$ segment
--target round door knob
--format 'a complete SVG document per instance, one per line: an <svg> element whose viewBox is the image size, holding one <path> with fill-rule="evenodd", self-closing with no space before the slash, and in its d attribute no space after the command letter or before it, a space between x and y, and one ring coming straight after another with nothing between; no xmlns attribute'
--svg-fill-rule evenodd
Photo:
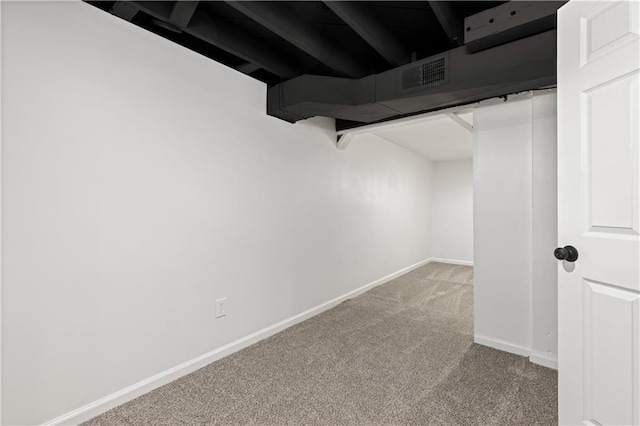
<svg viewBox="0 0 640 426"><path fill-rule="evenodd" d="M572 246L566 246L563 248L556 248L554 251L554 256L559 260L565 260L568 262L575 262L578 258L578 252L576 248Z"/></svg>

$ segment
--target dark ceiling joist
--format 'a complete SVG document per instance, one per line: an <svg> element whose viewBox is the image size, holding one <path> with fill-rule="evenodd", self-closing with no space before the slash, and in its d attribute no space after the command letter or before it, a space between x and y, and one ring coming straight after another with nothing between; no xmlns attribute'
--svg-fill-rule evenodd
<svg viewBox="0 0 640 426"><path fill-rule="evenodd" d="M444 31L449 39L454 45L459 46L463 45L463 36L464 22L456 13L449 1L428 1L429 4Z"/></svg>
<svg viewBox="0 0 640 426"><path fill-rule="evenodd" d="M169 22L179 28L187 28L192 17L197 7L198 7L199 1L176 1L174 5L170 15Z"/></svg>
<svg viewBox="0 0 640 426"><path fill-rule="evenodd" d="M128 21L130 21L134 18L139 9L133 6L129 2L121 1L116 1L109 11L112 14Z"/></svg>
<svg viewBox="0 0 640 426"><path fill-rule="evenodd" d="M367 74L367 69L351 56L339 50L310 25L299 19L286 3L280 2L264 2L254 1L250 2L228 1L227 4L297 47L327 66L344 75L352 77L361 77Z"/></svg>
<svg viewBox="0 0 640 426"><path fill-rule="evenodd" d="M289 59L283 54L257 38L249 35L223 19L211 16L203 10L195 10L187 26L180 29L189 34L226 51L246 61L256 65L282 78L290 78L300 74L300 70L291 64ZM161 1L135 1L137 2L127 2L156 19L166 22L170 20L173 9L169 3Z"/></svg>
<svg viewBox="0 0 640 426"><path fill-rule="evenodd" d="M345 1L325 1L324 3L339 17L346 23L364 40L392 65L397 66L405 64L410 61L410 54L396 36L388 30L386 26L381 23L370 8L364 3Z"/></svg>
<svg viewBox="0 0 640 426"><path fill-rule="evenodd" d="M259 39L248 35L243 31L219 18L214 18L205 14L195 14L187 31L199 38L225 50L274 74L283 78L290 78L300 74L300 70L290 63L290 59L281 52L276 50Z"/></svg>
<svg viewBox="0 0 640 426"><path fill-rule="evenodd" d="M246 63L240 65L240 66L236 67L236 70L245 74L250 74L256 71L261 68L259 66L250 62L246 62Z"/></svg>
<svg viewBox="0 0 640 426"><path fill-rule="evenodd" d="M566 1L510 1L494 8L488 9L464 19L465 34L465 44L470 51L475 52L502 44L508 41L514 40L552 29L556 27L556 12Z"/></svg>

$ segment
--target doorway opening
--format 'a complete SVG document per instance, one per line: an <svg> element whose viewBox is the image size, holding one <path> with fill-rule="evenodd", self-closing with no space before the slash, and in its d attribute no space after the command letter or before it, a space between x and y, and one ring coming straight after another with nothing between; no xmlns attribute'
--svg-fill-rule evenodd
<svg viewBox="0 0 640 426"><path fill-rule="evenodd" d="M403 147L429 160L431 171L428 228L430 260L447 264L473 266L473 329L475 343L527 357L534 363L557 370L557 261L552 255L557 242L557 112L555 88L545 88L491 99L468 105L388 122L374 124L342 132L338 145L344 148L351 139L362 133L372 134Z"/></svg>
<svg viewBox="0 0 640 426"><path fill-rule="evenodd" d="M353 138L363 134L372 135L402 147L428 160L430 193L428 199L430 204L429 217L425 218L428 229L429 257L431 261L455 265L473 266L473 192L474 180L473 157L473 112L478 103L392 121L364 126L339 132L338 148L345 149Z"/></svg>
<svg viewBox="0 0 640 426"><path fill-rule="evenodd" d="M407 275L407 280L415 283L411 287L415 292L398 293L400 298L410 299L417 309L459 322L459 328L471 337L474 331L473 304L474 295L473 282L474 248L474 196L473 131L474 110L477 104L460 107L382 123L378 123L343 132L338 142L338 148L346 149L351 140L360 136L375 137L400 146L426 160L428 186L427 207L428 216L424 220L427 232L428 263Z"/></svg>

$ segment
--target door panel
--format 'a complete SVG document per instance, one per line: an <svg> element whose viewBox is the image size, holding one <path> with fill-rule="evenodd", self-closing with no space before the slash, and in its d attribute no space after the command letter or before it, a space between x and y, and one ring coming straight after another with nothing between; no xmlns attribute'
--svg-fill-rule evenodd
<svg viewBox="0 0 640 426"><path fill-rule="evenodd" d="M585 172L590 176L587 192L587 199L590 205L590 230L596 232L617 232L638 235L637 213L638 207L638 188L637 175L632 172L637 169L637 158L632 154L637 153L637 125L632 124L632 114L638 114L637 99L632 95L638 91L638 72L583 91L582 108L586 113L585 122L588 127L584 134L588 159ZM607 112L619 110L631 113L609 114ZM610 116L608 121L593 119L602 116Z"/></svg>
<svg viewBox="0 0 640 426"><path fill-rule="evenodd" d="M559 419L561 424L628 425L640 423L640 325L640 187L638 178L640 150L639 71L640 67L639 6L638 1L580 1L572 0L559 10L558 15L558 246L574 245L580 254L575 263L560 263L558 271L559 335Z"/></svg>
<svg viewBox="0 0 640 426"><path fill-rule="evenodd" d="M639 372L640 357L638 335L638 322L640 299L638 294L590 281L585 279L583 290L584 351L585 399L585 418L594 424L609 425L633 425L633 398L638 396L638 376L628 372ZM615 333L611 333L611 328L617 329Z"/></svg>
<svg viewBox="0 0 640 426"><path fill-rule="evenodd" d="M612 2L588 17L584 17L581 23L583 32L581 39L583 46L582 66L588 61L591 61L615 51L623 44L634 41L638 35L638 2Z"/></svg>

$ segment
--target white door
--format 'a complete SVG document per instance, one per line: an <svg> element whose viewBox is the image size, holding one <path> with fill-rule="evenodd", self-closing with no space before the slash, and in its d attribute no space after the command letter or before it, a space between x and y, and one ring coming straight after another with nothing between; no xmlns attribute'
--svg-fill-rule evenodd
<svg viewBox="0 0 640 426"><path fill-rule="evenodd" d="M639 2L635 0L594 2L572 0L558 11L558 228L559 246L574 245L579 257L575 262L559 261L559 420L561 424L640 425L640 264L639 141L640 137L639 84Z"/></svg>

